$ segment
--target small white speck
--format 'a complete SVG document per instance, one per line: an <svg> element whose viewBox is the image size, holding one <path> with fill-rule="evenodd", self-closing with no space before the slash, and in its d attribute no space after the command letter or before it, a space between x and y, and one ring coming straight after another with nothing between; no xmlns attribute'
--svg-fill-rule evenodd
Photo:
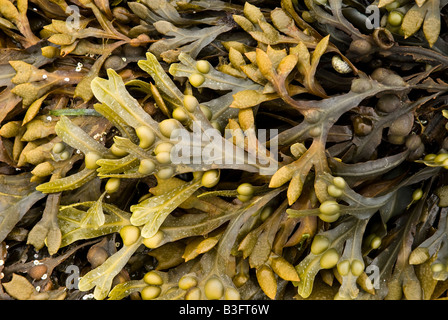
<svg viewBox="0 0 448 320"><path fill-rule="evenodd" d="M22 170L19 168L14 169L17 171L18 171Z"/></svg>
<svg viewBox="0 0 448 320"><path fill-rule="evenodd" d="M3 266L4 265L4 261L2 260L0 260L0 266Z"/></svg>
<svg viewBox="0 0 448 320"><path fill-rule="evenodd" d="M65 82L69 82L71 80L67 77L65 78L64 79Z"/></svg>
<svg viewBox="0 0 448 320"><path fill-rule="evenodd" d="M109 199L110 199L110 195L106 195L106 198Z"/></svg>
<svg viewBox="0 0 448 320"><path fill-rule="evenodd" d="M115 243L116 247L119 247L121 245L119 244L121 243L117 242Z"/></svg>
<svg viewBox="0 0 448 320"><path fill-rule="evenodd" d="M35 265L39 265L40 263L38 260L34 260L33 263Z"/></svg>
<svg viewBox="0 0 448 320"><path fill-rule="evenodd" d="M41 286L36 286L35 290L36 288L36 292L37 290L39 292L41 288L39 287Z"/></svg>
<svg viewBox="0 0 448 320"><path fill-rule="evenodd" d="M125 63L127 60L125 57L122 57L122 59Z"/></svg>
<svg viewBox="0 0 448 320"><path fill-rule="evenodd" d="M4 275L4 273L0 273L0 279L3 279Z"/></svg>
<svg viewBox="0 0 448 320"><path fill-rule="evenodd" d="M47 79L48 77L45 73L42 77L43 79Z"/></svg>
<svg viewBox="0 0 448 320"><path fill-rule="evenodd" d="M9 247L9 245L4 246L6 247L7 250Z"/></svg>
<svg viewBox="0 0 448 320"><path fill-rule="evenodd" d="M80 154L81 152L78 148L76 151L76 154Z"/></svg>
<svg viewBox="0 0 448 320"><path fill-rule="evenodd" d="M40 256L38 254L34 254L34 258L38 259L37 258Z"/></svg>
<svg viewBox="0 0 448 320"><path fill-rule="evenodd" d="M75 71L78 72L79 72L83 69L80 67L76 67Z"/></svg>
<svg viewBox="0 0 448 320"><path fill-rule="evenodd" d="M34 7L32 10L34 11L38 11L38 9Z"/></svg>
<svg viewBox="0 0 448 320"><path fill-rule="evenodd" d="M52 117L51 116L47 116L46 119L48 121L52 121Z"/></svg>
<svg viewBox="0 0 448 320"><path fill-rule="evenodd" d="M41 278L43 280L47 279L48 275L47 274L43 274Z"/></svg>

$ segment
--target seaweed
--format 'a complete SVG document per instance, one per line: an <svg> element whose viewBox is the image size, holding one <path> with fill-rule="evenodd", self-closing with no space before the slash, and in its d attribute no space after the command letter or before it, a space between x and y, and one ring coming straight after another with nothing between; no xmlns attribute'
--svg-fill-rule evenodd
<svg viewBox="0 0 448 320"><path fill-rule="evenodd" d="M448 140L447 82L446 1L382 1L372 3L340 0L271 1L96 1L0 1L0 105L0 299L33 300L178 300L263 300L344 299L355 300L446 299L448 271L447 196Z"/></svg>

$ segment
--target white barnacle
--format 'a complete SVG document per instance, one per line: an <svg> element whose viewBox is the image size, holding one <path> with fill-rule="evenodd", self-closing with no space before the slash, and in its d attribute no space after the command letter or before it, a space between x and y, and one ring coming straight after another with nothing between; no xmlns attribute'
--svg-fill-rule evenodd
<svg viewBox="0 0 448 320"><path fill-rule="evenodd" d="M70 80L71 79L67 77L65 78L64 79L65 82L69 82Z"/></svg>
<svg viewBox="0 0 448 320"><path fill-rule="evenodd" d="M348 63L342 59L339 55L335 55L332 59L332 65L333 67L338 73L345 74L352 72L352 70Z"/></svg>
<svg viewBox="0 0 448 320"><path fill-rule="evenodd" d="M76 72L80 72L82 69L83 65L80 61L79 63L78 61L77 66L75 70Z"/></svg>
<svg viewBox="0 0 448 320"><path fill-rule="evenodd" d="M0 260L0 266L3 266L4 265L4 261L2 260Z"/></svg>
<svg viewBox="0 0 448 320"><path fill-rule="evenodd" d="M126 62L127 61L126 57L122 57L123 62Z"/></svg>
<svg viewBox="0 0 448 320"><path fill-rule="evenodd" d="M82 299L84 300L93 299L94 298L94 294L93 293L89 293L91 294L84 295Z"/></svg>
<svg viewBox="0 0 448 320"><path fill-rule="evenodd" d="M48 275L47 274L43 274L41 278L43 280L47 279Z"/></svg>
<svg viewBox="0 0 448 320"><path fill-rule="evenodd" d="M33 263L35 265L39 265L40 263L38 260L34 260Z"/></svg>
<svg viewBox="0 0 448 320"><path fill-rule="evenodd" d="M39 292L41 288L39 287L41 286L36 286L36 288L35 288L37 292Z"/></svg>
<svg viewBox="0 0 448 320"><path fill-rule="evenodd" d="M45 80L49 77L45 74L43 74L42 78Z"/></svg>
<svg viewBox="0 0 448 320"><path fill-rule="evenodd" d="M46 119L48 121L52 121L52 117L51 116L47 116Z"/></svg>

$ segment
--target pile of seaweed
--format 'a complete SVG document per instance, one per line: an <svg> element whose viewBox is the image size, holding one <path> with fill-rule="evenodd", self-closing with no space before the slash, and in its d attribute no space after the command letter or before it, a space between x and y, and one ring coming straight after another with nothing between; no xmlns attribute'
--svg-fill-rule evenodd
<svg viewBox="0 0 448 320"><path fill-rule="evenodd" d="M0 299L34 300L129 299L137 300L302 299L414 300L447 299L448 285L448 85L447 0L291 0L273 1L167 0L0 0Z"/></svg>

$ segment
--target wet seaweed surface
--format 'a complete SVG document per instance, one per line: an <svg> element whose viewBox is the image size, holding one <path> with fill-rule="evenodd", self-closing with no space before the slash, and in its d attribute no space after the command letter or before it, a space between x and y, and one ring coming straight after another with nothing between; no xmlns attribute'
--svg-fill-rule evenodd
<svg viewBox="0 0 448 320"><path fill-rule="evenodd" d="M191 0L0 0L0 300L315 300L446 300L448 296L448 63L448 0L267 0L245 1Z"/></svg>

